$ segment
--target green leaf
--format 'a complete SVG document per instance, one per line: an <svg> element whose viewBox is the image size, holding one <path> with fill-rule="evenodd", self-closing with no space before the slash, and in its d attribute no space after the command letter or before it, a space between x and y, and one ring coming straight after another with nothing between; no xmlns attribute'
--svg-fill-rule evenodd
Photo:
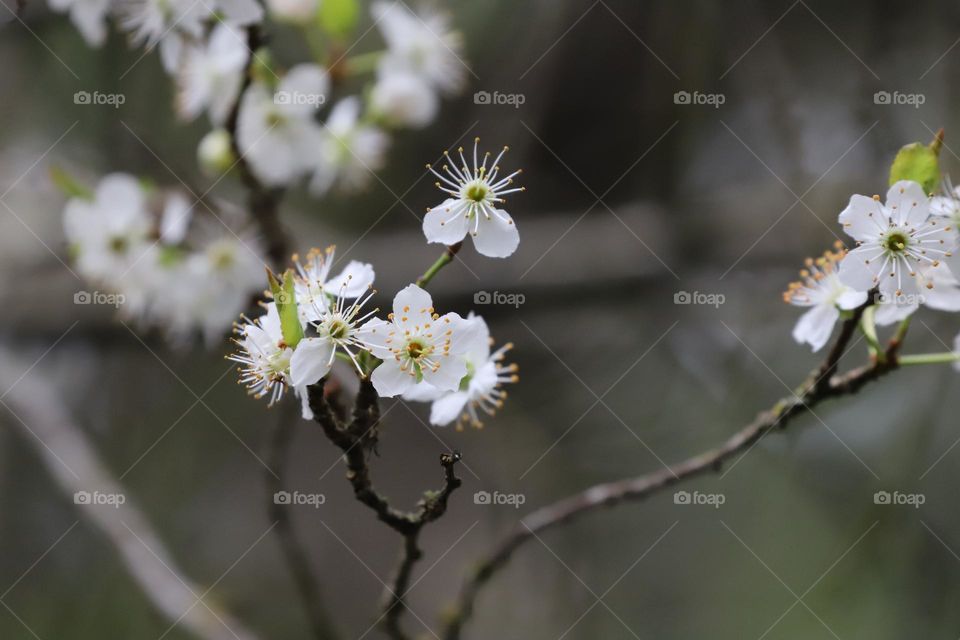
<svg viewBox="0 0 960 640"><path fill-rule="evenodd" d="M80 198L86 200L93 200L94 195L90 189L76 181L71 175L59 167L54 165L49 168L50 177L55 186L59 189L67 196Z"/></svg>
<svg viewBox="0 0 960 640"><path fill-rule="evenodd" d="M280 319L283 339L288 347L295 348L304 336L303 330L300 323L294 285L294 273L292 269L288 269L283 276L283 282L279 281L273 273L268 270L268 278L270 286Z"/></svg>
<svg viewBox="0 0 960 640"><path fill-rule="evenodd" d="M359 3L355 0L322 0L318 12L318 22L325 31L335 38L344 38L351 34L357 23L360 13Z"/></svg>
<svg viewBox="0 0 960 640"><path fill-rule="evenodd" d="M940 181L939 152L942 144L943 134L941 130L930 144L912 143L901 148L894 159L890 172L889 184L892 185L901 180L910 180L919 183L927 194L934 193Z"/></svg>

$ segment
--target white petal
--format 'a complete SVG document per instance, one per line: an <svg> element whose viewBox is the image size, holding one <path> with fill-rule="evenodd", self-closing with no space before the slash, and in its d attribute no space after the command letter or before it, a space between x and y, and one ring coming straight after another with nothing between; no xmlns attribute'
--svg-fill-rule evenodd
<svg viewBox="0 0 960 640"><path fill-rule="evenodd" d="M447 245L452 245L463 240L468 233L469 225L463 210L464 206L458 200L450 198L440 205L429 210L423 218L423 230L428 243L439 243Z"/></svg>
<svg viewBox="0 0 960 640"><path fill-rule="evenodd" d="M378 318L375 318L368 321L355 332L356 337L363 341L368 350L377 357L386 360L394 360L394 353L387 346L386 341L390 338L389 334L395 330L395 325Z"/></svg>
<svg viewBox="0 0 960 640"><path fill-rule="evenodd" d="M810 309L800 317L792 333L794 339L800 343L808 343L815 352L823 347L829 339L835 323L839 317L839 312L834 305L820 305Z"/></svg>
<svg viewBox="0 0 960 640"><path fill-rule="evenodd" d="M445 426L457 420L463 411L469 399L469 394L466 392L459 391L450 393L433 402L431 407L430 420L431 424L438 426Z"/></svg>
<svg viewBox="0 0 960 640"><path fill-rule="evenodd" d="M163 243L175 245L183 241L192 216L192 203L182 192L174 191L167 198L162 215L160 229L160 238Z"/></svg>
<svg viewBox="0 0 960 640"><path fill-rule="evenodd" d="M416 379L410 372L401 370L399 362L391 358L382 362L372 373L371 380L377 392L380 397L394 397L404 393L416 384Z"/></svg>
<svg viewBox="0 0 960 640"><path fill-rule="evenodd" d="M460 383L467 374L467 368L463 359L459 357L451 355L452 356L441 356L436 358L440 366L435 371L431 368L425 367L423 370L423 379L438 389L444 391L457 391L460 387Z"/></svg>
<svg viewBox="0 0 960 640"><path fill-rule="evenodd" d="M301 404L301 414L303 419L308 420L314 420L314 414L310 406L309 399L309 393L306 387L295 388L295 394L300 398Z"/></svg>
<svg viewBox="0 0 960 640"><path fill-rule="evenodd" d="M97 186L95 198L97 205L104 210L115 212L119 215L139 215L144 209L144 197L142 189L138 181L132 175L121 173L113 173L104 177Z"/></svg>
<svg viewBox="0 0 960 640"><path fill-rule="evenodd" d="M245 26L262 22L264 15L263 9L259 3L254 0L217 0L217 5L221 10L228 21L239 26Z"/></svg>
<svg viewBox="0 0 960 640"><path fill-rule="evenodd" d="M887 302L882 295L881 300L877 307L874 317L876 324L880 326L886 326L900 321L908 317L918 309L918 303L912 299L910 302L897 302L898 298L891 296L887 297Z"/></svg>
<svg viewBox="0 0 960 640"><path fill-rule="evenodd" d="M955 215L960 207L960 201L953 197L936 196L930 199L930 214L942 217L951 217Z"/></svg>
<svg viewBox="0 0 960 640"><path fill-rule="evenodd" d="M868 291L877 285L876 278L883 259L874 259L874 254L878 253L877 249L873 246L864 245L849 252L838 265L838 276L844 284L858 291ZM865 262L870 259L869 263Z"/></svg>
<svg viewBox="0 0 960 640"><path fill-rule="evenodd" d="M403 399L408 401L419 402L431 402L445 395L445 392L439 390L435 387L426 382L420 382L412 387L403 394Z"/></svg>
<svg viewBox="0 0 960 640"><path fill-rule="evenodd" d="M839 214L839 221L846 233L856 240L863 241L869 240L877 237L882 229L887 225L886 215L880 203L871 198L861 195L853 195L845 209Z"/></svg>
<svg viewBox="0 0 960 640"><path fill-rule="evenodd" d="M330 81L327 72L320 66L313 64L300 64L291 68L279 83L276 95L287 94L278 106L288 117L301 118L311 117L325 101L329 90Z"/></svg>
<svg viewBox="0 0 960 640"><path fill-rule="evenodd" d="M340 274L327 281L324 286L324 290L331 295L337 296L343 293L344 297L350 299L357 298L364 294L373 283L375 276L373 267L368 263L362 263L358 261L351 261Z"/></svg>
<svg viewBox="0 0 960 640"><path fill-rule="evenodd" d="M475 248L479 253L488 257L503 258L510 256L515 252L519 243L519 233L511 217L503 210L495 209L489 219L480 213L479 226L473 238Z"/></svg>
<svg viewBox="0 0 960 640"><path fill-rule="evenodd" d="M429 293L415 284L410 284L395 295L393 303L394 322L400 327L418 325L422 326L431 321L431 315L433 311L432 299ZM445 322L442 317L437 323Z"/></svg>
<svg viewBox="0 0 960 640"><path fill-rule="evenodd" d="M917 182L902 180L891 186L888 190L885 205L890 211L895 221L902 225L912 226L920 224L929 217L929 208L928 197Z"/></svg>
<svg viewBox="0 0 960 640"><path fill-rule="evenodd" d="M864 291L856 291L849 289L836 298L836 303L842 310L851 310L860 306L866 302L868 297L868 292Z"/></svg>
<svg viewBox="0 0 960 640"><path fill-rule="evenodd" d="M295 386L302 386L315 384L330 371L332 363L332 357L334 350L334 346L329 340L318 338L304 338L298 343L290 360L290 367L291 383Z"/></svg>

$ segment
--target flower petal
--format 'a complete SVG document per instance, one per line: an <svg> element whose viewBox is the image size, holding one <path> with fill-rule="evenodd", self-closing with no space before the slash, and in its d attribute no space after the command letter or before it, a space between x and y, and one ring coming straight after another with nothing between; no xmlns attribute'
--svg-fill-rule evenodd
<svg viewBox="0 0 960 640"><path fill-rule="evenodd" d="M836 298L836 303L839 308L845 310L851 310L860 306L866 302L868 297L868 292L864 291L857 291L849 289Z"/></svg>
<svg viewBox="0 0 960 640"><path fill-rule="evenodd" d="M890 211L893 218L899 225L913 226L924 222L929 215L929 198L917 182L902 180L891 186L887 193L885 205Z"/></svg>
<svg viewBox="0 0 960 640"><path fill-rule="evenodd" d="M839 317L839 312L834 305L818 305L805 312L798 321L792 333L793 338L800 343L806 343L810 345L813 351L817 351L825 345L831 335L834 325Z"/></svg>
<svg viewBox="0 0 960 640"><path fill-rule="evenodd" d="M380 397L394 397L404 393L416 384L416 379L410 372L401 370L399 362L392 358L382 362L372 373L371 380L377 392Z"/></svg>
<svg viewBox="0 0 960 640"><path fill-rule="evenodd" d="M839 214L839 221L846 233L856 240L865 241L876 238L887 224L886 214L880 203L873 199L862 195L852 195L847 207Z"/></svg>
<svg viewBox="0 0 960 640"><path fill-rule="evenodd" d="M868 291L876 286L878 272L882 262L873 258L877 252L875 246L864 245L849 252L842 260L838 266L838 275L842 283L857 291Z"/></svg>
<svg viewBox="0 0 960 640"><path fill-rule="evenodd" d="M481 213L477 231L473 237L474 245L478 253L488 257L503 258L510 256L515 252L519 244L519 233L512 219L506 211L499 209L494 209L489 218Z"/></svg>
<svg viewBox="0 0 960 640"><path fill-rule="evenodd" d="M378 358L385 359L393 359L394 355L388 346L386 342L390 338L390 334L395 331L395 325L378 318L373 318L365 323L354 332L355 337L362 341L369 351Z"/></svg>
<svg viewBox="0 0 960 640"><path fill-rule="evenodd" d="M401 327L417 325L421 326L431 321L431 316L433 312L433 306L432 299L429 293L415 284L410 284L395 295L393 303L394 323Z"/></svg>
<svg viewBox="0 0 960 640"><path fill-rule="evenodd" d="M466 237L469 225L463 210L466 206L455 199L449 198L440 205L429 210L423 218L423 231L428 243L441 243L447 245L451 245L461 241Z"/></svg>
<svg viewBox="0 0 960 640"><path fill-rule="evenodd" d="M290 373L292 385L296 387L309 385L317 383L320 379L328 373L331 367L335 347L329 340L318 338L304 338L298 343L290 360Z"/></svg>
<svg viewBox="0 0 960 640"><path fill-rule="evenodd" d="M435 368L424 367L423 372L423 380L443 391L455 391L459 389L461 381L467 374L467 369L466 364L462 358L453 355L436 357L439 366Z"/></svg>
<svg viewBox="0 0 960 640"><path fill-rule="evenodd" d="M466 392L458 391L444 395L432 403L430 417L431 424L438 426L445 426L457 420L463 411L469 400L469 394Z"/></svg>
<svg viewBox="0 0 960 640"><path fill-rule="evenodd" d="M331 295L337 296L342 293L344 297L350 299L357 298L364 294L374 281L375 273L371 264L351 261L340 274L327 281L324 285L324 290Z"/></svg>

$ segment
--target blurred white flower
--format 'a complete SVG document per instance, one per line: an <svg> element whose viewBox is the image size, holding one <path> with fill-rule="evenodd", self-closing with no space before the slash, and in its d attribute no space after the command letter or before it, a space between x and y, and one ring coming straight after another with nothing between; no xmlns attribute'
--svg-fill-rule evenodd
<svg viewBox="0 0 960 640"><path fill-rule="evenodd" d="M406 71L399 71L395 73L379 73L370 97L372 110L379 116L384 118L390 125L396 127L404 126L421 129L434 120L439 108L439 100L435 92L424 79L417 75Z"/></svg>
<svg viewBox="0 0 960 640"><path fill-rule="evenodd" d="M198 162L203 172L211 176L218 176L231 169L235 163L236 159L230 134L223 128L212 130L203 137L198 146L197 154Z"/></svg>
<svg viewBox="0 0 960 640"><path fill-rule="evenodd" d="M941 261L951 256L956 244L956 234L944 217L930 215L929 200L918 183L910 181L899 181L888 190L885 204L881 204L878 196L871 198L855 194L838 218L845 231L857 241L857 247L848 253L841 263L840 280L856 290L866 291L876 287L890 300L908 298L919 292L916 275L919 266L947 269Z"/></svg>
<svg viewBox="0 0 960 640"><path fill-rule="evenodd" d="M468 69L461 58L463 40L460 33L451 29L447 15L427 10L414 13L404 3L380 0L371 4L371 12L389 49L379 63L379 71L386 76L399 72L406 72L421 76L433 86L447 93L453 93L461 89Z"/></svg>
<svg viewBox="0 0 960 640"><path fill-rule="evenodd" d="M351 260L337 276L331 277L330 272L335 260L335 246L330 246L324 251L314 248L307 253L305 263L300 263L298 256L294 256L297 277L295 281L295 293L298 305L298 312L304 324L318 321L327 311L332 301L339 297L350 299L358 298L366 293L374 282L375 274L372 265Z"/></svg>
<svg viewBox="0 0 960 640"><path fill-rule="evenodd" d="M133 46L145 45L148 49L159 48L162 64L167 73L174 73L178 68L184 48L188 41L201 39L204 32L204 22L213 16L213 8L203 0L121 0L119 7L120 24L123 29L131 31L130 40Z"/></svg>
<svg viewBox="0 0 960 640"><path fill-rule="evenodd" d="M840 310L852 310L867 302L868 293L864 291L856 291L843 283L838 275L838 265L846 253L838 246L838 252L827 251L822 257L815 259L809 258L800 273L801 281L791 283L783 296L785 302L798 306L812 307L800 317L793 331L793 338L799 343L808 343L814 352L823 347L829 339L835 324L840 317Z"/></svg>
<svg viewBox="0 0 960 640"><path fill-rule="evenodd" d="M105 42L107 32L106 19L112 7L112 0L49 0L50 7L55 11L68 14L71 20L89 46L99 47Z"/></svg>
<svg viewBox="0 0 960 640"><path fill-rule="evenodd" d="M373 372L371 380L380 397L392 397L405 393L422 380L442 391L453 391L459 388L460 382L467 373L466 363L462 357L469 345L473 344L472 335L478 331L478 327L469 324L455 312L440 316L435 313L430 293L412 283L395 295L392 311L387 320L373 319L363 325L364 338L371 353L384 361Z"/></svg>
<svg viewBox="0 0 960 640"><path fill-rule="evenodd" d="M206 109L213 125L222 125L226 120L239 94L249 54L244 32L229 24L220 22L211 32L207 41L188 45L184 52L183 59L177 73L178 90L176 104L179 115L191 121Z"/></svg>
<svg viewBox="0 0 960 640"><path fill-rule="evenodd" d="M519 243L519 234L512 218L506 211L496 207L505 202L503 195L526 190L522 187L508 188L513 182L513 178L523 170L518 170L502 178L497 178L500 168L497 164L509 147L504 148L488 168L489 152L483 155L482 163L478 164L477 147L480 139L476 137L473 152L473 169L469 168L461 147L459 153L461 165L457 167L457 161L445 151L446 161L442 175L429 165L429 169L441 180L435 184L439 189L451 196L438 206L429 209L423 220L423 230L428 242L452 245L463 240L468 233L472 235L475 247L480 254L490 257L508 257L515 251Z"/></svg>
<svg viewBox="0 0 960 640"><path fill-rule="evenodd" d="M138 181L128 174L114 173L104 177L97 186L92 201L80 198L73 198L67 203L64 214L65 234L74 256L78 270L84 276L100 283L109 283L112 277L125 272L131 263L141 256L153 223L146 209L146 199Z"/></svg>
<svg viewBox="0 0 960 640"><path fill-rule="evenodd" d="M322 195L335 185L347 191L363 188L369 181L373 172L382 167L389 137L377 127L360 122L361 103L358 97L352 96L338 102L330 112L317 149L314 167L315 172L310 184L311 191L317 195Z"/></svg>
<svg viewBox="0 0 960 640"><path fill-rule="evenodd" d="M160 240L163 244L170 245L180 244L184 240L193 215L193 202L183 193L179 191L172 191L166 198L160 220Z"/></svg>
<svg viewBox="0 0 960 640"><path fill-rule="evenodd" d="M501 388L503 384L517 382L517 365L502 365L505 353L513 347L509 343L491 353L492 340L483 317L470 315L465 322L476 330L468 333L468 342L462 357L466 365L467 375L461 380L458 390L442 392L428 382L421 382L403 395L406 400L431 402L430 423L439 426L445 426L455 422L459 431L467 423L477 428L483 426L479 412L493 416L502 405L508 393Z"/></svg>
<svg viewBox="0 0 960 640"><path fill-rule="evenodd" d="M309 64L302 64L293 67L278 83L277 89L274 93L263 83L255 82L245 91L241 101L238 119L237 138L238 146L258 179L270 186L283 186L291 183L315 167L318 150L324 143L319 124L315 120L317 108L323 101L329 87L329 76L320 66Z"/></svg>
<svg viewBox="0 0 960 640"><path fill-rule="evenodd" d="M298 24L310 22L317 16L318 0L267 0L266 4L271 17L282 22L289 22Z"/></svg>

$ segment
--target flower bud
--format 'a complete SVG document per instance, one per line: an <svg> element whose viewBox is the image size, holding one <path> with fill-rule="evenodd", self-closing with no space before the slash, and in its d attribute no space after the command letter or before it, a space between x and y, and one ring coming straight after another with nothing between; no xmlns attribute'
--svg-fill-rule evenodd
<svg viewBox="0 0 960 640"><path fill-rule="evenodd" d="M197 150L199 164L202 170L209 175L218 176L230 169L236 160L230 135L225 129L215 129L204 136L199 145Z"/></svg>

